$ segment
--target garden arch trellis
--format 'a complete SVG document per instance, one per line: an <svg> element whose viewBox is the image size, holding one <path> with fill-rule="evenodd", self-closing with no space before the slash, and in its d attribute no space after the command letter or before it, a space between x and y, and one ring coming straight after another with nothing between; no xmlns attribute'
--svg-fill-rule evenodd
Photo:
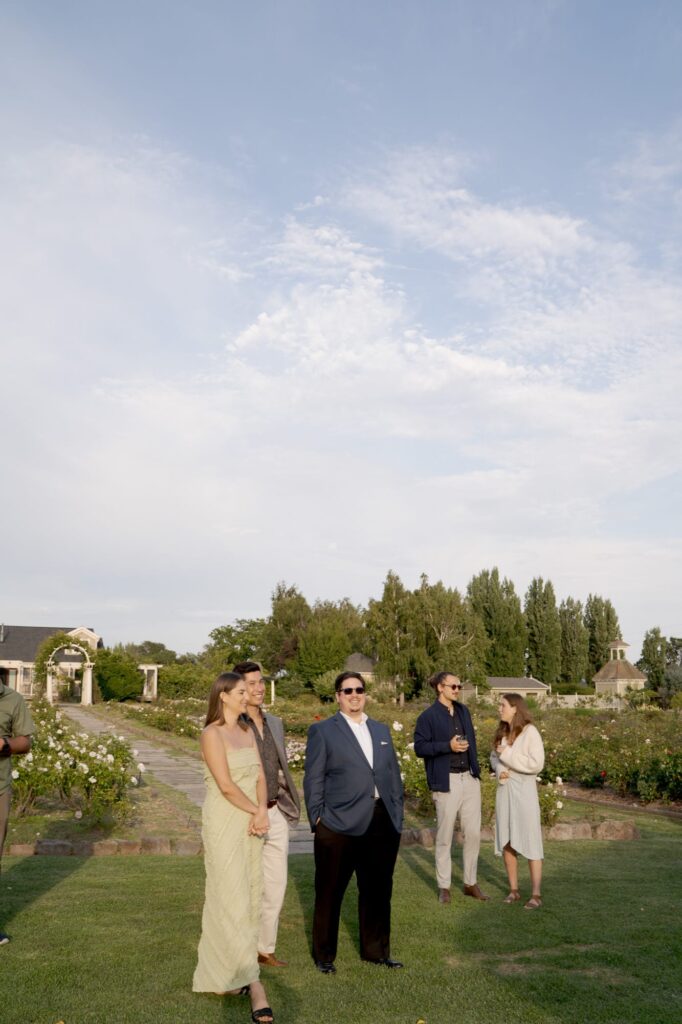
<svg viewBox="0 0 682 1024"><path fill-rule="evenodd" d="M57 663L54 656L62 650L67 654L80 653L83 657L83 674L80 704L85 705L92 705L93 681L93 671L94 663L91 658L91 653L87 647L76 641L64 642L53 649L47 662L46 691L46 698L49 703L53 702L54 677L57 670Z"/></svg>

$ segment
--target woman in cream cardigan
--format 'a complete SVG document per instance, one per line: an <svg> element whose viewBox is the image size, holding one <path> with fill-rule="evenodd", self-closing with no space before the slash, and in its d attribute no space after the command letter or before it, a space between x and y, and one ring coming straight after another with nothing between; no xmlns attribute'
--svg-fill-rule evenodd
<svg viewBox="0 0 682 1024"><path fill-rule="evenodd" d="M500 722L494 738L491 762L499 783L496 796L495 853L503 856L510 889L504 903L514 903L521 899L518 883L518 853L528 859L531 882L531 896L525 904L525 909L536 909L542 905L541 890L543 851L539 801L537 789L537 776L544 766L544 747L539 731L532 723L526 703L519 694L508 693L503 696L499 706Z"/></svg>

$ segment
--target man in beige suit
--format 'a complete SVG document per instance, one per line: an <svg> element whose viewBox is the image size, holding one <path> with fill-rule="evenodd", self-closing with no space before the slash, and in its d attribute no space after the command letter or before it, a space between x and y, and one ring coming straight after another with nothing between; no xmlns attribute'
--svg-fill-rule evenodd
<svg viewBox="0 0 682 1024"><path fill-rule="evenodd" d="M288 768L283 724L281 718L264 712L265 684L260 666L256 662L248 661L234 665L234 671L243 674L247 687L249 723L255 735L267 782L269 829L263 846L263 894L258 946L258 959L261 964L274 967L285 967L287 962L276 957L275 952L279 918L286 890L289 843L289 827L296 824L300 817L300 798Z"/></svg>

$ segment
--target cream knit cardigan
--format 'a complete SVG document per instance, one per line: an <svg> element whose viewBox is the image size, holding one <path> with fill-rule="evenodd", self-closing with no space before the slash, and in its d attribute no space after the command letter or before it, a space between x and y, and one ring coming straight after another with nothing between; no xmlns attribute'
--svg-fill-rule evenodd
<svg viewBox="0 0 682 1024"><path fill-rule="evenodd" d="M511 746L504 744L498 756L504 766L518 773L528 775L536 775L543 770L544 762L544 748L541 736L537 728L529 722Z"/></svg>

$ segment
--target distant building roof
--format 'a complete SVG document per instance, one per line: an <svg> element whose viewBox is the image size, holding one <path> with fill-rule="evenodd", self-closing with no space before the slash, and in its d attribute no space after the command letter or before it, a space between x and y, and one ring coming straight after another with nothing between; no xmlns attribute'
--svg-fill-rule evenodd
<svg viewBox="0 0 682 1024"><path fill-rule="evenodd" d="M89 627L55 626L21 626L0 624L0 662L14 661L32 664L35 660L40 646L50 637L59 633L74 634L74 644L82 643L77 634L85 630L92 634L92 645L102 646L101 638ZM69 655L62 651L56 660L60 663L80 660L80 655Z"/></svg>
<svg viewBox="0 0 682 1024"><path fill-rule="evenodd" d="M375 669L376 661L373 659L359 652L353 652L346 660L343 667L343 671L353 671L363 673L373 673Z"/></svg>
<svg viewBox="0 0 682 1024"><path fill-rule="evenodd" d="M608 661L593 677L593 682L619 681L646 681L647 676L625 659L613 659Z"/></svg>
<svg viewBox="0 0 682 1024"><path fill-rule="evenodd" d="M631 646L626 642L620 638L613 641L608 645L610 649L617 648L623 648Z"/></svg>
<svg viewBox="0 0 682 1024"><path fill-rule="evenodd" d="M0 625L0 661L17 661L34 663L39 648L45 640L57 633L68 633L77 627L43 627Z"/></svg>
<svg viewBox="0 0 682 1024"><path fill-rule="evenodd" d="M542 691L551 689L548 685L532 677L487 677L487 683L491 689L499 689L511 692L515 692L516 689L521 688L528 690L532 689Z"/></svg>

